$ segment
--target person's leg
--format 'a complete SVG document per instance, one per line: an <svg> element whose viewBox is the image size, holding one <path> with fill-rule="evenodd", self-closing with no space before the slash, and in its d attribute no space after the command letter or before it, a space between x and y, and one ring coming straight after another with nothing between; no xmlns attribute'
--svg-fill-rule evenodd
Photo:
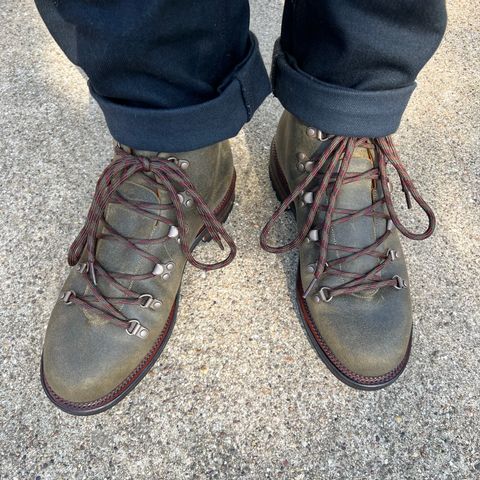
<svg viewBox="0 0 480 480"><path fill-rule="evenodd" d="M397 230L409 238L420 240L430 236L435 226L435 215L417 192L396 153L389 135L396 130L413 89L418 72L436 49L444 31L446 16L443 0L381 2L377 0L287 0L281 40L277 44L274 56L272 74L274 92L286 109L280 121L272 149L270 173L274 187L283 202L261 233L261 244L265 250L279 254L299 247L300 265L297 286L297 298L302 321L314 347L331 371L344 382L357 388L374 389L388 385L397 379L407 363L411 346L412 319L406 267ZM400 222L392 202L387 164L398 171L406 197L411 195L428 216L428 228L422 233L411 232ZM283 212L292 205L295 209L299 234L283 247L269 244L270 232Z"/></svg>
<svg viewBox="0 0 480 480"><path fill-rule="evenodd" d="M36 0L37 7L52 34L71 61L81 67L88 74L91 93L101 106L113 137L120 142L136 148L159 151L180 151L196 149L234 136L271 90L255 37L249 33L249 0L206 0L202 1L146 0L105 0L98 2L83 0Z"/></svg>
<svg viewBox="0 0 480 480"><path fill-rule="evenodd" d="M42 381L47 395L61 409L77 415L98 413L117 403L139 382L161 353L173 328L184 269L187 262L206 270L220 268L230 263L235 255L235 244L222 225L231 210L234 201L235 175L228 138L235 135L270 91L270 85L255 39L248 31L248 0L144 0L140 1L126 0L37 0L37 5L52 34L71 60L84 69L88 76L91 92L102 108L112 135L118 142L113 159L100 178L86 223L69 250L69 264L77 267L70 272L51 316L45 339L42 360ZM191 252L202 239L226 245L230 252L214 264L203 264Z"/></svg>
<svg viewBox="0 0 480 480"><path fill-rule="evenodd" d="M374 0L286 0L281 38L276 47L272 72L274 92L286 109L305 122L325 131L339 135L377 137L393 133L398 127L402 114L415 87L415 80L420 70L433 54L439 44L446 26L446 12L444 0L404 0L391 2Z"/></svg>

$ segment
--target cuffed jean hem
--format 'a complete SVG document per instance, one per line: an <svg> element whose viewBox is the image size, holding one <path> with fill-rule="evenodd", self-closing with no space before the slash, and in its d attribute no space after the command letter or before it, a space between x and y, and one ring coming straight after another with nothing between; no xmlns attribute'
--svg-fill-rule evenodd
<svg viewBox="0 0 480 480"><path fill-rule="evenodd" d="M164 152L184 152L204 147L235 136L246 122L250 120L253 114L271 90L269 78L262 59L255 36L251 33L251 46L247 57L235 70L227 83L221 86L217 97L204 103L176 109L141 108L122 104L97 94L89 81L90 92L103 111L111 135L119 142L136 149Z"/></svg>
<svg viewBox="0 0 480 480"><path fill-rule="evenodd" d="M326 133L345 136L374 138L392 134L397 130L410 97L416 85L412 84L408 86L392 90L378 91L363 91L337 86L320 81L298 68L295 61L282 51L278 40L274 51L271 76L274 94L288 111L296 116L305 123L321 130Z"/></svg>

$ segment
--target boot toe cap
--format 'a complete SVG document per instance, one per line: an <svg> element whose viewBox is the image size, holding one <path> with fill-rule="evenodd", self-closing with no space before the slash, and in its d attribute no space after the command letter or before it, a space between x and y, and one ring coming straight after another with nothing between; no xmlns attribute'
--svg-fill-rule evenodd
<svg viewBox="0 0 480 480"><path fill-rule="evenodd" d="M145 346L140 344L141 340L127 335L124 330L107 323L92 323L86 317L74 318L55 316L50 323L47 331L42 358L42 381L49 397L55 404L64 410L81 411L99 407L112 402L145 355Z"/></svg>
<svg viewBox="0 0 480 480"><path fill-rule="evenodd" d="M378 292L370 298L361 298L353 296L336 297L330 304L317 304L312 301L306 303L310 320L304 318L316 342L335 369L360 387L388 384L395 380L401 373L407 362L410 348L412 325L409 301L401 301L396 290L386 290Z"/></svg>

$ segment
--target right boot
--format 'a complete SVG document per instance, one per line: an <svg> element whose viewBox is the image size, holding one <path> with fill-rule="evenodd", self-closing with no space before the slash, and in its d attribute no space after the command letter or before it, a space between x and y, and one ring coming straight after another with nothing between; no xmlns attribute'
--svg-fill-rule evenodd
<svg viewBox="0 0 480 480"><path fill-rule="evenodd" d="M175 320L184 268L187 262L198 268L209 270L220 268L230 263L236 254L235 244L222 225L227 218L234 203L235 174L229 142L225 141L196 151L177 153L140 152L117 143L113 160L100 177L86 223L69 249L68 261L72 269L63 287L48 324L41 363L41 378L46 394L56 406L70 414L87 415L102 412L120 401L136 386L159 357L171 333ZM218 263L204 264L194 258L192 251L201 240L207 241L213 239L223 250L222 239L230 249L228 256Z"/></svg>
<svg viewBox="0 0 480 480"><path fill-rule="evenodd" d="M399 378L409 359L413 325L407 268L398 232L413 240L422 240L432 235L435 225L435 214L418 192L400 160L390 137L374 138L345 137L326 134L307 124L288 112L283 113L271 148L270 175L274 189L282 202L261 233L261 246L271 253L285 253L298 248L299 254L296 295L300 320L315 351L334 375L349 386L364 390L374 390L388 386ZM412 197L428 217L428 228L423 232L413 232L404 226L395 210L390 183L393 172L397 172L409 209ZM298 230L296 237L284 245L274 246L268 241L273 228L288 208L296 215Z"/></svg>

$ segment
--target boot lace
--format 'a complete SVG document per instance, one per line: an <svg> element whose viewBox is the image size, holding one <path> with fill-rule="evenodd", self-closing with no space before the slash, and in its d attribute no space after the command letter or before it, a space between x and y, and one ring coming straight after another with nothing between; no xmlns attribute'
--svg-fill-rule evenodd
<svg viewBox="0 0 480 480"><path fill-rule="evenodd" d="M400 159L390 137L368 138L333 136L329 146L321 153L321 148L312 156L313 168L307 176L279 206L261 232L260 241L263 250L274 253L286 253L298 247L308 238L319 246L319 255L317 263L311 266L312 280L302 296L305 298L310 295L320 281L330 275L344 278L345 282L335 287L322 286L314 298L317 303L321 300L328 302L337 296L388 287L405 288L407 284L397 275L390 279L383 279L380 274L387 264L395 260L396 251L379 252L378 248L391 234L394 225L404 236L414 240L422 240L427 238L433 233L436 221L434 213L418 192ZM350 221L361 216L384 218L386 222L386 232L365 248L357 248L329 243L331 229L335 225ZM309 201L310 209L306 221L293 240L281 246L270 246L267 240L275 224L297 198L302 195L313 181L319 186L311 188ZM392 165L399 177L408 208L412 207L411 195L428 217L428 228L422 233L412 232L403 225L394 208L387 173L387 164ZM335 204L342 185L366 179L381 182L383 197L373 202L370 206L357 210L336 208ZM359 147L373 148L378 164L371 169L361 173L348 172L354 150ZM379 259L378 265L364 274L345 271L343 267L363 255L368 255ZM344 253L341 257L327 262L327 253L329 249ZM325 212L321 228L312 229L319 211ZM327 205L321 203L326 196L328 200ZM324 172L320 173L323 166L327 166ZM388 214L383 210L385 204Z"/></svg>
<svg viewBox="0 0 480 480"><path fill-rule="evenodd" d="M76 304L82 308L93 311L113 324L124 329L130 334L145 338L149 331L135 319L129 319L118 309L123 305L136 305L157 310L163 302L148 294L139 294L121 284L120 279L127 283L150 279L159 275L168 277L173 267L173 262L162 264L161 259L147 251L142 247L154 244L162 244L173 238L178 238L179 245L188 262L197 268L207 270L219 269L229 264L236 255L236 247L234 241L197 191L174 157L164 158L148 158L129 154L116 146L115 158L105 169L97 182L95 194L84 225L69 249L68 262L70 266L76 265L86 282L91 295L80 295L71 290L61 295L66 304ZM195 259L186 238L187 227L182 201L182 194L189 199L190 205L195 207L203 222L202 231L206 231L223 251L222 238L229 248L229 253L227 257L215 263L203 263ZM151 239L134 238L123 235L108 223L105 217L106 208L109 203L115 203L146 217L168 225L169 229L166 235ZM96 247L100 238L122 243L130 250L150 261L153 267L150 271L140 274L131 274L108 271L96 257ZM153 203L127 199L118 192L119 187L137 173L142 174L145 181L156 191L160 189L167 192L171 203ZM100 277L119 292L119 297L106 297L97 286ZM170 220L161 214L168 210L175 210L175 221ZM86 263L78 263L85 251ZM103 234L98 227L103 227Z"/></svg>

